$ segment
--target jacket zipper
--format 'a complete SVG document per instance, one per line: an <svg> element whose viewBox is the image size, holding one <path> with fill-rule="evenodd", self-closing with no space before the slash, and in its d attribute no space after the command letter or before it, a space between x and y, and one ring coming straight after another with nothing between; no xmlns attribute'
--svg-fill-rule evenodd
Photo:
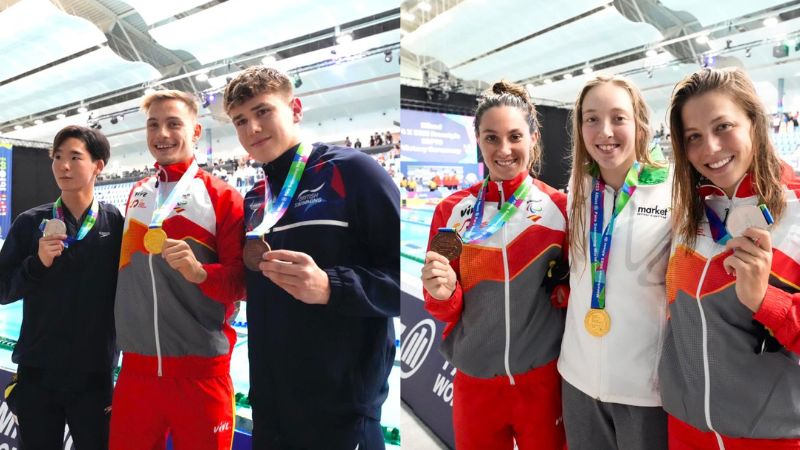
<svg viewBox="0 0 800 450"><path fill-rule="evenodd" d="M505 346L504 359L505 369L511 385L515 385L515 381L510 369L510 284L510 278L506 245L507 236L506 235L506 225L502 225L502 251L504 270L504 291L505 313ZM501 180L497 182L500 195L500 202L498 206L498 212L504 202L504 194Z"/></svg>
<svg viewBox="0 0 800 450"><path fill-rule="evenodd" d="M154 274L152 258L153 258L152 252L148 257L149 266L151 278L153 297L154 327L155 341L158 365L157 374L160 378L163 374L162 369L162 362L160 342L158 322L158 303L156 285Z"/></svg>
<svg viewBox="0 0 800 450"><path fill-rule="evenodd" d="M701 275L695 295L698 308L700 313L702 332L703 365L704 383L704 414L707 427L714 433L720 450L726 450L720 434L712 426L710 414L710 375L708 351L708 338L707 323L701 301L701 292L703 284L714 255L722 247L715 242L713 248L714 252L710 253ZM726 221L728 213L733 208L733 200L729 198L729 203L723 223Z"/></svg>

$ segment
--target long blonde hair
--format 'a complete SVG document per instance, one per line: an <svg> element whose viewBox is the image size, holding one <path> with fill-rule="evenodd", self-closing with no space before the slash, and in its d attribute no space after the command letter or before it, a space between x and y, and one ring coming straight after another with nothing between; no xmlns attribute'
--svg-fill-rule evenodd
<svg viewBox="0 0 800 450"><path fill-rule="evenodd" d="M777 222L782 214L785 204L784 192L781 183L781 162L768 135L769 126L767 113L755 90L754 86L744 71L737 68L716 69L704 68L684 78L675 87L668 110L670 121L671 142L675 159L675 171L672 195L672 218L675 231L689 246L693 246L696 240L698 227L704 213L702 200L697 192L698 185L706 181L688 160L682 115L683 108L689 99L717 90L729 96L732 101L744 111L751 122L751 138L754 156L748 171L752 173L752 182L760 203L765 203Z"/></svg>
<svg viewBox="0 0 800 450"><path fill-rule="evenodd" d="M585 211L586 203L585 180L587 175L591 175L596 164L585 146L582 133L583 111L583 101L590 90L605 83L610 83L626 90L631 98L634 116L635 134L635 150L636 160L644 164L655 165L650 156L649 149L651 134L649 123L649 110L639 89L629 80L621 76L606 74L599 74L587 81L577 99L571 115L572 129L572 163L570 189L572 196L572 201L569 213L569 228L570 250L573 255L576 251L582 254L586 248L586 234Z"/></svg>
<svg viewBox="0 0 800 450"><path fill-rule="evenodd" d="M491 88L485 91L480 98L474 114L474 127L476 138L479 134L480 123L485 112L491 108L503 106L516 108L524 113L532 137L539 131L539 123L535 106L525 88L509 81L502 80L493 84ZM540 167L542 151L540 135L530 150L530 158L528 170L532 176L536 176Z"/></svg>

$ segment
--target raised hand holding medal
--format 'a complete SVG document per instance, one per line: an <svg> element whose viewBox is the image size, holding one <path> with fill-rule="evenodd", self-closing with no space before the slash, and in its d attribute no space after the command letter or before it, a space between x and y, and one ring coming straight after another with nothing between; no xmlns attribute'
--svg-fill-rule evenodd
<svg viewBox="0 0 800 450"><path fill-rule="evenodd" d="M487 224L483 227L483 217L486 191L489 181L489 176L484 180L475 202L472 223L462 239L454 229L448 228L440 228L430 243L430 250L426 255L425 264L422 269L422 279L424 288L435 298L442 300L448 299L455 289L456 274L448 262L459 257L462 249L462 241L469 244L481 242L493 235L498 230L518 211L521 204L527 196L531 186L530 180L525 179Z"/></svg>
<svg viewBox="0 0 800 450"><path fill-rule="evenodd" d="M199 169L196 161L192 159L192 162L165 200L162 201L161 191L156 187L156 206L152 216L149 228L144 237L144 245L146 250L152 254L160 254L167 238L166 232L161 228L164 221L174 209L180 199L187 190ZM162 187L167 183L162 183Z"/></svg>
<svg viewBox="0 0 800 450"><path fill-rule="evenodd" d="M55 257L60 256L65 248L68 248L70 244L80 241L86 236L96 223L99 207L97 200L93 200L90 208L82 224L75 237L71 237L67 235L67 228L64 220L63 203L60 197L53 203L52 213L53 219L44 221L40 226L43 236L39 242L38 257L46 267L51 267Z"/></svg>
<svg viewBox="0 0 800 450"><path fill-rule="evenodd" d="M246 267L252 271L260 271L259 265L262 261L265 253L271 250L265 239L266 232L278 222L286 212L298 186L306 165L312 146L300 143L294 157L285 181L278 195L273 201L268 179L263 180L264 190L263 215L261 223L246 233L246 242L243 252L243 256ZM257 217L255 211L252 217Z"/></svg>
<svg viewBox="0 0 800 450"><path fill-rule="evenodd" d="M772 251L771 238L768 228L774 222L766 205L753 206L739 206L730 211L725 226L725 234L728 238L724 242L727 250L732 250L733 254L725 258L722 265L728 273L736 278L735 290L739 301L753 312L758 311L764 298L768 286L772 262Z"/></svg>

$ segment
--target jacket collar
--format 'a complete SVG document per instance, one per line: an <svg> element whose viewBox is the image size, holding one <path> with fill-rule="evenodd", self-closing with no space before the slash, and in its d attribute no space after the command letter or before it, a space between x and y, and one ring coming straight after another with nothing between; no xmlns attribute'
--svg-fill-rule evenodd
<svg viewBox="0 0 800 450"><path fill-rule="evenodd" d="M528 177L528 172L526 171L521 173L509 180L504 180L501 182L504 199L503 200L504 202L508 200L514 192ZM485 201L500 201L500 196L499 183L491 180L488 183L485 195ZM482 183L478 183L470 188L474 196L477 196Z"/></svg>
<svg viewBox="0 0 800 450"><path fill-rule="evenodd" d="M268 179L272 189L276 186L282 186L287 175L296 153L299 148L300 144L291 147L286 151L274 160L268 163L262 165L266 178Z"/></svg>
<svg viewBox="0 0 800 450"><path fill-rule="evenodd" d="M188 169L195 157L193 157L184 161L164 166L162 166L156 162L155 167L157 171L157 177L160 182L177 182Z"/></svg>
<svg viewBox="0 0 800 450"><path fill-rule="evenodd" d="M756 195L755 188L752 179L752 175L749 171L739 182L735 190L734 198L746 198ZM705 198L709 196L727 196L723 189L711 183L703 184L698 187L698 193L701 198Z"/></svg>

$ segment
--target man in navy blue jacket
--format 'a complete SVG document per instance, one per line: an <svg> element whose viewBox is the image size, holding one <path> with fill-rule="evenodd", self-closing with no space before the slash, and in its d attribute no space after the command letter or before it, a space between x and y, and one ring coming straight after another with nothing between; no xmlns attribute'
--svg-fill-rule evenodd
<svg viewBox="0 0 800 450"><path fill-rule="evenodd" d="M53 175L62 193L55 202L38 206L21 213L14 221L0 253L0 305L23 300L23 317L19 340L14 349L12 360L18 364L18 382L13 392L23 445L28 449L63 449L64 428L67 423L77 449L108 449L109 418L112 390L112 372L116 364L114 314L114 305L123 218L116 206L95 201L93 185L110 158L110 144L99 131L77 126L67 126L56 134L51 154Z"/></svg>
<svg viewBox="0 0 800 450"><path fill-rule="evenodd" d="M228 84L224 98L225 107L234 124L241 144L254 159L263 163L266 177L245 196L245 211L247 280L251 403L253 410L253 449L384 449L380 421L380 408L388 393L387 379L393 365L395 335L391 317L399 315L399 192L388 175L371 157L353 149L301 142L299 124L302 118L302 104L293 94L291 81L284 73L265 67L249 67ZM271 195L265 196L265 184Z"/></svg>

